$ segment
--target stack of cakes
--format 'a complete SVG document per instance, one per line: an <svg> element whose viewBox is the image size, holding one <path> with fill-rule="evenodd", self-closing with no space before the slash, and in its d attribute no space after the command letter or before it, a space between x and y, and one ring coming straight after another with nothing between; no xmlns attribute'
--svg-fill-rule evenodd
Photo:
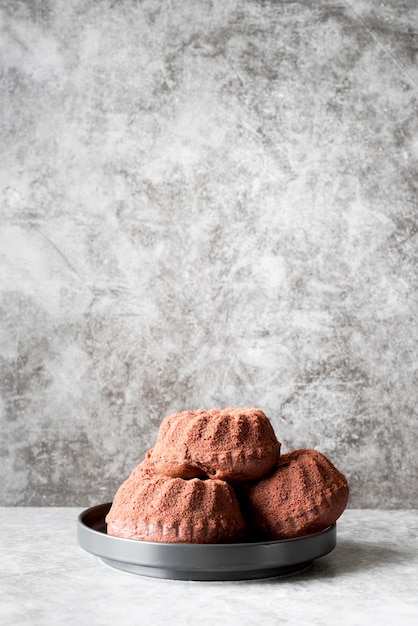
<svg viewBox="0 0 418 626"><path fill-rule="evenodd" d="M161 423L155 445L118 490L106 519L108 535L138 540L175 543L228 543L246 540L274 540L301 536L320 531L336 521L345 509L348 498L348 486L345 478L324 455L314 450L302 449L280 455L280 444L268 419L259 408L229 408L176 413L168 416Z"/></svg>

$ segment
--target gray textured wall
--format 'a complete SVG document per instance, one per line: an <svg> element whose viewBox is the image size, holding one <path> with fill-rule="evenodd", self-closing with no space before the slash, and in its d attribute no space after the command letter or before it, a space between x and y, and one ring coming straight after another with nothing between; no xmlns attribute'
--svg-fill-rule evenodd
<svg viewBox="0 0 418 626"><path fill-rule="evenodd" d="M88 505L110 500L119 483L152 445L161 419L171 411L219 406L260 406L271 419L284 450L305 446L322 450L349 477L352 507L409 507L417 505L417 361L416 238L418 136L417 113L417 5L416 0L304 2L217 0L0 1L1 108L0 133L1 504Z"/></svg>

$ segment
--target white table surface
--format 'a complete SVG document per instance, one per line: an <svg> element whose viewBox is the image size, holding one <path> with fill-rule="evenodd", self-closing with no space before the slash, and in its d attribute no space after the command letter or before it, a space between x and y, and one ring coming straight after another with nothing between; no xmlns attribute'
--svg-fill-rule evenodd
<svg viewBox="0 0 418 626"><path fill-rule="evenodd" d="M20 508L0 508L0 623L8 626L19 625L69 624L74 625L140 624L191 625L236 624L242 626L257 624L265 626L286 624L305 625L384 625L397 626L418 624L418 511L346 510L338 524L337 547L329 554L317 560L309 570L291 577L237 582L189 582L155 579L121 572L110 568L78 546L76 535L77 516L83 510L75 508Z"/></svg>

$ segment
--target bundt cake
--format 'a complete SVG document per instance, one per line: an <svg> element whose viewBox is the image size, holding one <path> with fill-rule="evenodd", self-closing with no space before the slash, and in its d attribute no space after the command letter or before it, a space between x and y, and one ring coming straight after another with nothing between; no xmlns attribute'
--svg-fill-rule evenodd
<svg viewBox="0 0 418 626"><path fill-rule="evenodd" d="M298 537L321 531L338 519L347 505L349 491L346 479L322 453L311 449L294 450L280 456L280 444L267 417L259 408L228 408L175 413L165 418L161 423L154 448L148 451L144 459L119 488L106 519L108 535L131 539L168 543L228 543L244 540L277 540Z"/></svg>
<svg viewBox="0 0 418 626"><path fill-rule="evenodd" d="M131 539L156 542L171 543L228 543L238 540L244 531L244 523L236 496L231 486L221 480L204 480L197 478L187 480L159 475L152 472L146 458L145 464L141 464L133 471L128 479L119 487L110 510L106 517L108 535Z"/></svg>
<svg viewBox="0 0 418 626"><path fill-rule="evenodd" d="M297 537L321 531L338 519L347 505L349 491L346 479L323 454L315 450L307 449L300 449L281 455L276 469L261 480L243 485L239 496L244 517L250 529L260 538L274 540Z"/></svg>
<svg viewBox="0 0 418 626"><path fill-rule="evenodd" d="M276 465L279 457L280 446L269 420L261 410L256 408L229 408L181 412L167 416L160 425L156 443L150 457L158 474L182 478L205 477L224 480L232 483L253 480L262 477Z"/></svg>

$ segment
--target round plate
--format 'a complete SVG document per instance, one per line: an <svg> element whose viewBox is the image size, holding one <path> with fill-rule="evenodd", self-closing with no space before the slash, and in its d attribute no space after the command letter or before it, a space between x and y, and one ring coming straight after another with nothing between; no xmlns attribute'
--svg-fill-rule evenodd
<svg viewBox="0 0 418 626"><path fill-rule="evenodd" d="M78 516L78 542L83 549L99 557L105 563L120 570L152 577L185 580L240 580L287 575L300 571L308 567L314 560L332 551L336 544L336 524L331 525L321 532L298 538L275 541L220 544L190 544L150 542L120 538L107 535L106 530L105 517L111 506L111 502L87 509Z"/></svg>

